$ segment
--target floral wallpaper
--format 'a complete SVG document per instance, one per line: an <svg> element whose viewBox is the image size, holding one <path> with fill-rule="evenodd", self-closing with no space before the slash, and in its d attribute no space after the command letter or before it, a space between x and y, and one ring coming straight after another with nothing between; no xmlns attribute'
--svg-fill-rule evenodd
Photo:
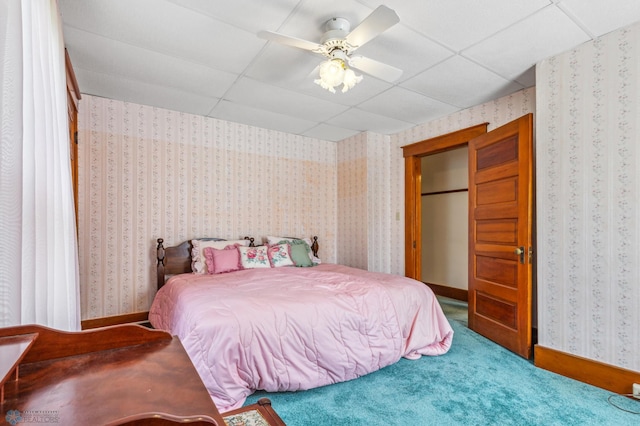
<svg viewBox="0 0 640 426"><path fill-rule="evenodd" d="M390 237L392 218L390 188L390 140L389 136L366 132L338 142L338 263L374 271L400 274L404 259L398 264L393 264L392 260L399 260L389 255L393 250ZM395 209L401 209L397 204Z"/></svg>
<svg viewBox="0 0 640 426"><path fill-rule="evenodd" d="M155 293L155 247L157 237L165 238L165 246L178 244L188 239L205 236L234 239L248 235L260 240L268 235L319 236L321 260L336 262L337 172L337 144L214 119L113 100L83 95L79 118L79 253L82 311L83 319L147 311Z"/></svg>
<svg viewBox="0 0 640 426"><path fill-rule="evenodd" d="M640 129L638 125L640 114L640 23L608 34L565 53L545 60L536 68L538 93L537 124L537 189L538 245L539 343L543 346L640 372L640 211L639 207L640 173Z"/></svg>
<svg viewBox="0 0 640 426"><path fill-rule="evenodd" d="M367 160L367 143L366 134L362 133L337 143L338 157L338 190L337 194L338 204L338 226L337 233L340 237L337 250L339 263L349 266L367 269L368 265L368 228L367 224L369 220L367 174L368 167Z"/></svg>

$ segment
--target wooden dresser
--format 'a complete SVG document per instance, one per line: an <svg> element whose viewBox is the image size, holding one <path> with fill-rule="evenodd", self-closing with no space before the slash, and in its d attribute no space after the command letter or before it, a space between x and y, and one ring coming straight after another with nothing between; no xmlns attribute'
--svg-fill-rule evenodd
<svg viewBox="0 0 640 426"><path fill-rule="evenodd" d="M63 332L35 325L0 328L1 423L5 424L36 423L54 423L68 425L143 425L176 424L225 426L225 422L217 409L179 340L164 331L153 330L137 325L123 325L78 332ZM268 400L236 411L258 410L269 425L285 425L272 409Z"/></svg>

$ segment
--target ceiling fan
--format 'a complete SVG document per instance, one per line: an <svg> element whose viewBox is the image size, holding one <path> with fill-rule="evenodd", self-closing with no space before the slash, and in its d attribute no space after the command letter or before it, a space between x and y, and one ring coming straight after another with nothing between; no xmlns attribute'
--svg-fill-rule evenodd
<svg viewBox="0 0 640 426"><path fill-rule="evenodd" d="M350 24L347 19L338 17L328 20L325 24L325 32L319 44L314 42L270 31L259 31L258 36L264 39L310 51L323 55L328 59L322 62L314 71L319 73L319 78L313 82L335 94L335 86L343 85L342 92L344 93L361 81L363 77L355 74L351 67L386 81L393 82L401 76L403 71L390 65L362 56L352 56L353 52L389 28L399 22L399 18L395 11L381 4L356 27L350 32Z"/></svg>

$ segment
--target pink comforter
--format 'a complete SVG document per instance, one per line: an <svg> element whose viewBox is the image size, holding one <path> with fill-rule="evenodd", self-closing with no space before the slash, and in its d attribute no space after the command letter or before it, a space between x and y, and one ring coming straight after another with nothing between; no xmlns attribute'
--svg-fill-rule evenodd
<svg viewBox="0 0 640 426"><path fill-rule="evenodd" d="M438 355L447 352L452 342L453 331L431 290L422 283L400 276L369 272L340 265L323 264L310 268L287 267L264 269L252 269L217 275L184 274L172 277L157 294L150 310L149 319L154 327L168 331L179 337L219 410L223 412L241 406L248 395L259 389L270 391L296 391L353 379L394 363L402 357L416 359L423 355Z"/></svg>

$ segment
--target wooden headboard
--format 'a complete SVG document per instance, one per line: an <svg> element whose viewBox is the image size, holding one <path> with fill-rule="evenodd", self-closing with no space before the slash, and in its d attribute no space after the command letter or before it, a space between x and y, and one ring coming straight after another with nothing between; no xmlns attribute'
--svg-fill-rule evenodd
<svg viewBox="0 0 640 426"><path fill-rule="evenodd" d="M156 250L157 256L157 289L159 290L165 283L168 275L172 275L192 272L191 259L192 247L191 240L187 240L179 245L165 248L163 245L163 238L158 238ZM313 236L311 248L315 256L317 257L319 247L318 242L318 236ZM216 238L204 238L200 240L213 241L224 241L224 239ZM243 238L250 241L250 246L254 246L254 238L248 236Z"/></svg>

